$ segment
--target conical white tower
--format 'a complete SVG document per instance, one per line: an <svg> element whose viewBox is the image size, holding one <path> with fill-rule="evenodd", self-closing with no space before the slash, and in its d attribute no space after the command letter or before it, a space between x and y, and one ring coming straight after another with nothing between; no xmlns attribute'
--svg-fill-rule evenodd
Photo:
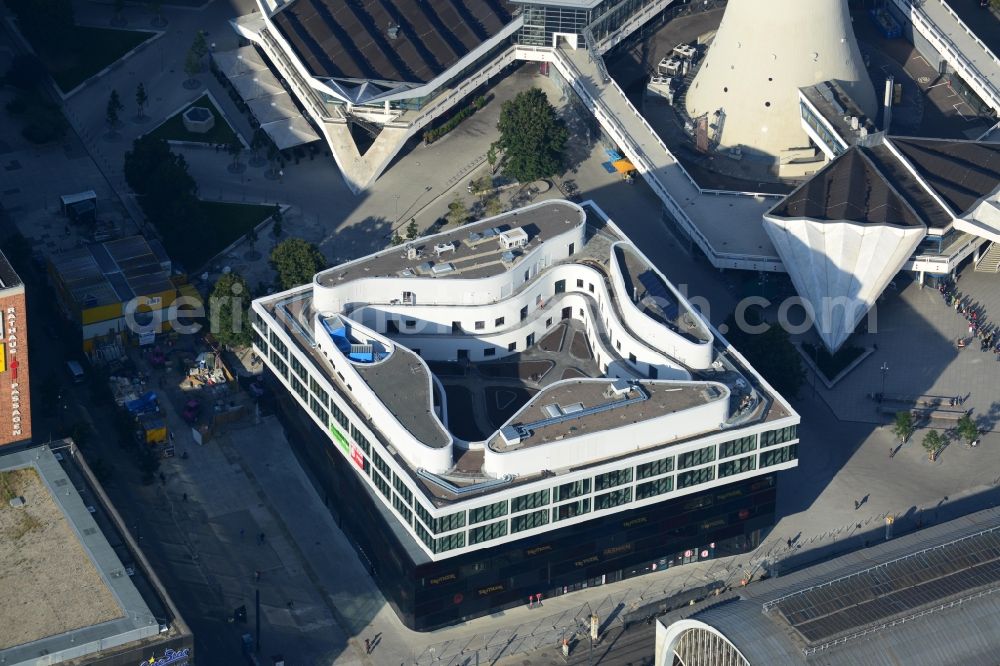
<svg viewBox="0 0 1000 666"><path fill-rule="evenodd" d="M720 147L741 146L779 158L784 150L809 146L809 141L801 125L797 89L834 79L848 92L863 111L874 119L876 110L876 97L857 45L846 0L729 0L720 27L686 97L687 111L693 119L708 113L709 122L715 124L717 111L722 110Z"/></svg>

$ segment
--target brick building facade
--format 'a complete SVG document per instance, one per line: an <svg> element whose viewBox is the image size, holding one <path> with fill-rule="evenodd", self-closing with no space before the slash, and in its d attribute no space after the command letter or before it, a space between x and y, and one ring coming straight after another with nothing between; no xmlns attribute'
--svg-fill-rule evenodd
<svg viewBox="0 0 1000 666"><path fill-rule="evenodd" d="M0 253L0 313L2 320L0 327L0 446L31 439L31 414L30 401L26 297L23 284L5 257Z"/></svg>

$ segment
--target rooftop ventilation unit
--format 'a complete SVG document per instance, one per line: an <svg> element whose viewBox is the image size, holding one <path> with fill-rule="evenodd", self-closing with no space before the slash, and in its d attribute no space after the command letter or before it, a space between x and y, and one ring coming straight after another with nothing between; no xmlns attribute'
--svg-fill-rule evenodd
<svg viewBox="0 0 1000 666"><path fill-rule="evenodd" d="M632 387L626 379L616 379L610 385L607 392L609 395L620 396L624 395L630 392Z"/></svg>
<svg viewBox="0 0 1000 666"><path fill-rule="evenodd" d="M439 243L434 246L434 250L437 256L439 256L446 252L454 252L456 249L455 245L452 241L448 243Z"/></svg>
<svg viewBox="0 0 1000 666"><path fill-rule="evenodd" d="M557 404L550 404L545 406L541 409L546 415L547 417L551 418L559 416L563 414L561 407Z"/></svg>
<svg viewBox="0 0 1000 666"><path fill-rule="evenodd" d="M563 413L567 415L575 414L583 411L584 407L583 403L578 402L567 406L562 409Z"/></svg>
<svg viewBox="0 0 1000 666"><path fill-rule="evenodd" d="M515 248L521 248L526 246L528 242L528 238L527 234L523 228L518 228L500 233L500 242L503 247L508 250Z"/></svg>
<svg viewBox="0 0 1000 666"><path fill-rule="evenodd" d="M407 243L405 247L406 255L407 259L412 260L416 259L419 255L419 251L417 247L411 243Z"/></svg>
<svg viewBox="0 0 1000 666"><path fill-rule="evenodd" d="M396 40L399 36L400 26L392 24L390 24L387 29L387 36L392 40Z"/></svg>
<svg viewBox="0 0 1000 666"><path fill-rule="evenodd" d="M504 265L509 267L515 263L516 257L513 252L508 251L501 254L501 260Z"/></svg>
<svg viewBox="0 0 1000 666"><path fill-rule="evenodd" d="M440 275L449 273L455 271L455 266L451 263L443 263L432 266L434 267L431 270L432 274L436 275Z"/></svg>

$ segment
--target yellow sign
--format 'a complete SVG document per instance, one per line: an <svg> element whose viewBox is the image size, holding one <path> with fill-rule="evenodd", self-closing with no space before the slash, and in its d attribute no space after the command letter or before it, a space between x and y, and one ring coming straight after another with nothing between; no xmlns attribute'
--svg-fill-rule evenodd
<svg viewBox="0 0 1000 666"><path fill-rule="evenodd" d="M7 370L6 347L6 343L0 343L0 372L4 372Z"/></svg>

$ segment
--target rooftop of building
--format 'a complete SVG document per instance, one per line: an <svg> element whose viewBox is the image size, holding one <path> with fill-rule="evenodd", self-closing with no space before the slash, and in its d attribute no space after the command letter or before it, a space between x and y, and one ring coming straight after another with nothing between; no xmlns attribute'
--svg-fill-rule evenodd
<svg viewBox="0 0 1000 666"><path fill-rule="evenodd" d="M875 135L839 156L769 211L767 215L779 217L805 217L817 220L846 221L863 224L887 224L903 226L926 226L933 229L949 228L955 218L973 208L977 201L995 191L1000 184L1000 143L884 136Z"/></svg>
<svg viewBox="0 0 1000 666"><path fill-rule="evenodd" d="M913 208L896 190L885 174L880 171L862 148L852 147L796 189L768 214L773 216L795 218L799 217L825 221L847 221L864 224L888 224L904 226L921 226L923 221Z"/></svg>
<svg viewBox="0 0 1000 666"><path fill-rule="evenodd" d="M800 88L800 92L820 113L826 121L830 123L841 137L851 145L875 132L876 128L873 122L855 102L846 90L835 81L825 81L813 86Z"/></svg>
<svg viewBox="0 0 1000 666"><path fill-rule="evenodd" d="M137 296L149 296L172 290L174 286L171 280L171 264L161 244L157 240L149 241L141 235L89 245L57 254L51 258L52 270L79 308L90 308L117 303L124 303Z"/></svg>
<svg viewBox="0 0 1000 666"><path fill-rule="evenodd" d="M501 452L543 445L552 441L610 430L661 415L682 411L717 400L728 398L728 391L718 385L701 382L684 383L647 381L630 383L623 380L599 379L577 379L559 382L536 396L515 414L506 427L489 440L488 445L494 451ZM715 430L719 424L706 423L705 431Z"/></svg>
<svg viewBox="0 0 1000 666"><path fill-rule="evenodd" d="M535 249L545 240L563 232L583 222L578 208L568 203L557 201L519 211L513 211L493 219L469 224L429 237L413 241L318 273L315 280L322 286L332 286L362 278L391 276L418 279L431 279L438 276L452 279L456 277L477 279L506 273L523 256ZM524 245L507 250L501 242L502 235L519 235L522 230Z"/></svg>
<svg viewBox="0 0 1000 666"><path fill-rule="evenodd" d="M867 666L888 666L892 664L993 663L1000 646L1000 538L1000 509L993 508L925 529L785 575L759 582L712 602L675 611L661 620L665 625L687 618L701 621L719 630L753 664L809 664Z"/></svg>
<svg viewBox="0 0 1000 666"><path fill-rule="evenodd" d="M22 281L4 254L0 251L0 294L5 290L17 288L23 286Z"/></svg>
<svg viewBox="0 0 1000 666"><path fill-rule="evenodd" d="M0 453L0 491L3 501L0 507L0 589L4 589L4 603L0 605L0 662L10 664L29 663L43 655L59 663L85 657L101 647L108 649L136 642L154 641L161 636L175 637L187 628L169 621L162 599L153 591L154 584L132 556L109 514L77 467L72 447L67 441L53 450L50 445L20 446Z"/></svg>
<svg viewBox="0 0 1000 666"><path fill-rule="evenodd" d="M461 362L425 361L409 348L419 349L428 335L436 339L449 335L460 348L462 339L476 336L475 330L427 334L402 332L392 335L393 349L384 359L374 363L354 363L354 367L387 408L418 440L431 447L446 447L452 436L469 441L486 441L497 447L502 440L498 430L507 423L531 424L548 417L545 407L556 404L564 411L580 403L584 412L558 424L535 425L520 446L552 442L571 427L574 435L608 429L629 420L634 421L728 398L734 424L775 421L792 413L762 387L751 369L719 346L712 367L692 372L692 382L647 382L644 375L633 373L646 397L636 403L593 412L587 409L617 401L603 395L612 383L600 370L581 326L571 319L553 327L545 336L512 355L467 366ZM613 245L627 239L590 207L581 208L567 202L552 201L413 242L414 247L427 249L439 244L456 244L447 254L450 263L468 263L468 272L457 275L495 275L510 270L496 259L504 251L491 232L524 229L527 252L572 224L585 224L585 243L563 262L582 263L599 270L609 280L616 261L630 290L634 288L635 305L653 319L696 343L713 339L709 327L671 292L663 279L632 245ZM259 304L284 324L292 342L349 398L353 391L335 369L314 340L315 313L310 287L261 300ZM408 259L405 247L401 246L321 272L315 279L320 286L364 277L393 276L411 270L411 279L435 279L412 270L427 258ZM483 451L457 451L449 481L465 490L458 493L423 477L415 478L431 500L440 506L472 496L467 488L487 480L482 474ZM432 407L442 403L435 377L444 389L448 400L448 423L443 427ZM631 367L603 337L603 345L621 369ZM667 442L649 447L648 451L695 440L696 435ZM553 317L551 309L539 308L528 317ZM749 405L742 401L756 388L762 398ZM514 483L533 481L539 476L521 476ZM473 407L486 404L486 414ZM720 429L716 422L706 432ZM612 308L622 307L613 299Z"/></svg>
<svg viewBox="0 0 1000 666"><path fill-rule="evenodd" d="M513 8L509 0L422 0L356 0L352 2L337 0L294 0L273 16L272 20L313 76L361 80L416 83L426 83L445 71L481 44L495 35L511 21Z"/></svg>

